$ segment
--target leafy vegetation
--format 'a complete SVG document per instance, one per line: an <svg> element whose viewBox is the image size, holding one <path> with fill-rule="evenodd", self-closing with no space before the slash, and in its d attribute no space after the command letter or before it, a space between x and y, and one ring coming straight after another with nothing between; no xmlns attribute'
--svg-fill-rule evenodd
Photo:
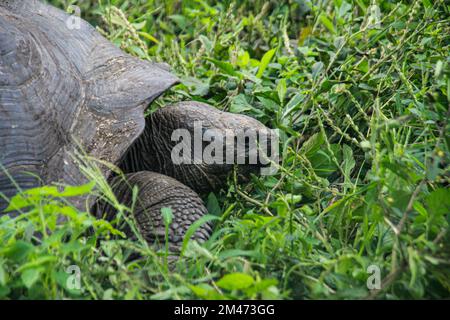
<svg viewBox="0 0 450 320"><path fill-rule="evenodd" d="M112 0L108 1L79 1L82 16L98 27L105 36L126 51L141 58L169 63L183 82L151 106L151 111L170 102L189 99L207 102L222 110L248 114L280 132L282 161L275 176L254 177L250 183L239 185L231 174L228 191L204 196L215 230L211 239L202 246L186 238L184 250L177 261L170 263L165 250L157 251L141 240L134 241L124 238L118 227L121 222L134 224L127 216L128 210L114 196L93 162L79 163L94 183L79 187L58 188L46 187L21 193L12 200L17 209L32 204L22 215L12 218L5 215L0 218L0 298L180 299L185 298L219 299L268 298L282 299L353 298L404 299L450 297L449 175L450 157L450 55L449 5L445 1L293 0L286 1L232 0L217 2L203 0L167 1ZM117 220L110 223L73 209L69 197L81 193L97 193L111 201L121 211ZM367 284L372 268L380 268L381 290L369 290ZM77 266L81 272L81 289L67 285L71 275L70 266ZM52 0L53 4L64 8L78 2ZM57 216L65 216L66 223L57 224Z"/></svg>

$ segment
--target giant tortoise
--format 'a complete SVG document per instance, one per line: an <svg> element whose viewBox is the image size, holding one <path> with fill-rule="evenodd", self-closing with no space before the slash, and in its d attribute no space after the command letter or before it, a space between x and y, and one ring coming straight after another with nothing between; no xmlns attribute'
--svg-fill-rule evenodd
<svg viewBox="0 0 450 320"><path fill-rule="evenodd" d="M197 192L202 193L222 187L232 167L228 164L195 162L188 164L175 164L171 157L172 141L171 132L182 127L192 133L194 121L201 121L205 128L233 130L250 128L261 131L269 131L264 125L250 117L223 112L204 103L185 101L161 108L146 118L144 113L151 102L179 81L163 64L147 62L126 54L107 40L89 24L82 20L78 28L68 28L68 14L38 0L9 0L0 2L0 214L8 205L8 200L20 190L25 190L47 184L81 185L88 181L73 156L78 149L91 157L116 165L124 172L126 179L120 179L112 173L110 166L101 166L102 174L110 181L119 200L130 206L132 199L132 186L138 186L138 200L134 212L139 230L147 241L152 242L164 234L164 224L161 215L161 208L170 208L174 217L170 229L169 241L175 246L179 244L190 225L206 213L205 207ZM92 199L78 198L73 200L76 207L91 209L95 207L100 217L111 210ZM206 223L193 236L200 241L207 239L212 229ZM243 173L252 171L242 165Z"/></svg>

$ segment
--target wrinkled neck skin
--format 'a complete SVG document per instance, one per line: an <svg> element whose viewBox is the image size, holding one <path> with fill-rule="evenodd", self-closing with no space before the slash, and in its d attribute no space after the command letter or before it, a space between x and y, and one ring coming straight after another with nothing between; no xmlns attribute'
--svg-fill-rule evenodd
<svg viewBox="0 0 450 320"><path fill-rule="evenodd" d="M174 178L198 192L203 193L218 189L225 184L228 173L232 171L232 165L218 169L211 165L195 164L181 164L177 165L172 162L171 155L172 149L177 143L170 140L174 129L171 120L163 121L158 117L148 117L146 120L146 126L143 133L130 148L125 155L119 166L124 173L129 173L141 171L151 171L161 173Z"/></svg>

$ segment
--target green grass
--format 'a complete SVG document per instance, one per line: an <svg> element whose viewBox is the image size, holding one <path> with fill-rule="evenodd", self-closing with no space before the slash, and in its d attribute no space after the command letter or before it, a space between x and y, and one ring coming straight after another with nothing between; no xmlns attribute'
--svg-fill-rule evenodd
<svg viewBox="0 0 450 320"><path fill-rule="evenodd" d="M91 161L83 161L86 173L94 180L93 184L60 192L49 187L36 191L31 198L35 205L18 218L0 217L0 298L163 299L202 298L209 299L278 298L282 299L349 298L403 299L408 298L445 298L450 296L449 176L450 156L450 42L449 5L442 1L378 1L375 9L368 0L296 1L163 1L81 1L82 16L101 29L103 34L124 50L141 58L168 62L183 82L152 105L152 110L173 101L192 99L209 103L222 110L247 114L280 131L282 162L276 176L253 178L250 184L237 184L231 174L228 190L203 196L210 212L215 217L215 233L203 246L187 240L183 254L171 271L164 250L156 252L143 241L133 241L123 238L117 228L120 223L130 223L129 211L117 201ZM112 201L120 212L118 220L109 223L72 209L67 195L81 192L96 192ZM70 290L67 285L67 267L77 265L81 272L81 290ZM368 290L367 283L371 264L381 269L381 290ZM67 216L67 223L56 224L56 214ZM53 1L62 8L77 1ZM35 230L43 233L40 240L34 238ZM142 257L133 260L136 251Z"/></svg>

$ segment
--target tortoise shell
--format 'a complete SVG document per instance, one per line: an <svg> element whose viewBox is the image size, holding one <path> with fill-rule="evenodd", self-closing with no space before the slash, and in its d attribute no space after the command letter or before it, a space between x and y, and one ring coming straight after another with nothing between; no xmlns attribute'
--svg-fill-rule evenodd
<svg viewBox="0 0 450 320"><path fill-rule="evenodd" d="M74 161L73 153L79 147L93 157L116 164L132 143L143 131L145 125L144 112L148 104L177 82L177 78L160 65L141 60L126 54L103 37L88 23L80 19L79 28L71 28L67 22L70 16L61 10L36 0L26 1L15 0L0 2L0 192L7 197L14 195L18 188L26 189L54 182L76 185L85 183L86 179ZM7 203L0 195L0 210L5 208ZM108 168L103 168L103 174L108 175Z"/></svg>

